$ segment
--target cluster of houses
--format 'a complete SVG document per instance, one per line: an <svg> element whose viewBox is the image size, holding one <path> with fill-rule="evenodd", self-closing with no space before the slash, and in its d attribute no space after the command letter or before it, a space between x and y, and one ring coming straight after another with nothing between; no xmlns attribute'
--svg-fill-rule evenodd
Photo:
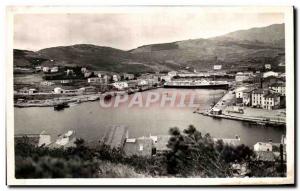
<svg viewBox="0 0 300 191"><path fill-rule="evenodd" d="M70 130L65 133L58 136L54 141L52 140L51 139L51 135L45 133L44 131L39 134L16 134L14 137L15 143L18 144L22 144L25 142L37 147L41 147L58 148L65 148L74 147L76 146L75 142L77 138L76 139L75 131L71 130Z"/></svg>
<svg viewBox="0 0 300 191"><path fill-rule="evenodd" d="M266 80L264 79L271 78L269 79L275 78L284 80L285 78L285 73L281 73L272 71L269 71L262 73L259 71L254 72L250 71L251 72L237 72L235 76L235 81L239 86L239 84L250 83L259 83L259 84L264 82Z"/></svg>
<svg viewBox="0 0 300 191"><path fill-rule="evenodd" d="M128 127L126 126L110 126L108 130L106 132L102 140L101 139L101 143L108 146L112 149L121 149L124 153L127 156L131 156L135 155L140 156L150 156L163 153L164 152L170 150L167 146L170 136L171 135L163 135L144 137L146 136L135 138L129 138L129 134Z"/></svg>
<svg viewBox="0 0 300 191"><path fill-rule="evenodd" d="M149 73L141 74L140 76L136 76L133 74L124 73L120 75L121 74L100 74L100 73L95 77L89 78L87 79L89 84L106 84L111 83L112 87L118 90L123 90L132 88L136 88L140 86L157 86L160 82L165 81L171 81L171 79L178 73L170 72L168 74L164 74L154 73L156 74Z"/></svg>
<svg viewBox="0 0 300 191"><path fill-rule="evenodd" d="M135 74L123 73L119 74L117 73L98 71L91 71L84 67L79 68L79 72L83 79L69 78L65 78L65 75L76 75L72 69L63 69L56 66L51 67L49 66L41 67L41 71L44 71L45 75L55 75L59 70L59 73L64 74L62 79L58 78L53 78L46 80L44 80L35 85L35 88L24 88L19 90L15 93L26 94L33 94L38 93L37 89L44 90L49 93L62 94L81 94L82 92L86 92L87 87L107 87L107 89L121 90L125 90L136 89L143 87L154 87L158 86L161 82L166 81L170 81L173 77L177 75L177 72L173 71L167 74L153 73L145 73L138 76L134 75ZM78 81L77 85L83 86L84 88L75 89L71 87Z"/></svg>
<svg viewBox="0 0 300 191"><path fill-rule="evenodd" d="M150 157L154 155L159 155L170 150L171 149L167 146L171 135L158 135L154 136L150 134L147 138L144 136L136 138L130 138L129 135L128 126L120 126L110 126L105 133L103 137L97 144L103 144L113 149L120 149L127 156L139 156ZM76 139L75 132L76 131L70 130L65 133L58 136L56 140L52 141L50 135L43 132L40 134L19 134L15 135L15 142L20 143L24 142L25 137L29 143L37 147L65 148L77 146L75 144ZM255 158L252 159L256 161L267 162L274 162L277 160L281 160L286 161L286 137L283 135L280 143L273 143L271 139L267 142L258 142L253 146L253 150L255 153ZM235 136L237 137L231 139L217 138L211 139L216 143L221 140L225 145L236 147L242 144L239 136Z"/></svg>
<svg viewBox="0 0 300 191"><path fill-rule="evenodd" d="M130 156L136 155L137 156L147 156L149 157L155 155L159 155L170 150L171 149L167 146L171 135L153 135L145 136L134 138L130 138L128 128L127 126L110 126L106 132L101 142L103 144L108 146L113 149L121 149L125 155ZM215 142L222 141L226 145L235 147L241 144L240 138L241 137L237 136L231 139L225 138L214 138L211 140Z"/></svg>
<svg viewBox="0 0 300 191"><path fill-rule="evenodd" d="M284 92L280 93L275 90L271 89L267 89L243 88L237 88L236 93L236 104L239 105L252 107L266 109L271 110L275 109L284 108L285 106L285 97Z"/></svg>
<svg viewBox="0 0 300 191"><path fill-rule="evenodd" d="M57 66L52 67L44 66L43 68L42 66L42 71L45 73L57 73L59 71L59 67Z"/></svg>
<svg viewBox="0 0 300 191"><path fill-rule="evenodd" d="M275 72L269 71L264 73L257 87L255 84L249 85L241 85L235 89L236 97L236 101L237 105L241 105L246 106L259 108L271 110L285 107L285 97L286 91L285 87L286 87L284 78L284 74L279 74Z"/></svg>
<svg viewBox="0 0 300 191"><path fill-rule="evenodd" d="M272 140L269 140L269 142L257 142L254 146L254 151L256 155L256 160L258 161L271 162L275 162L276 159L281 160L281 156L283 161L286 161L286 137L284 136L282 136L281 141L280 143L273 143Z"/></svg>
<svg viewBox="0 0 300 191"><path fill-rule="evenodd" d="M82 87L78 89L66 89L59 87L54 88L53 93L56 94L75 94L75 95L79 94L92 93L96 93L97 91L96 87L90 86L86 86L88 87Z"/></svg>

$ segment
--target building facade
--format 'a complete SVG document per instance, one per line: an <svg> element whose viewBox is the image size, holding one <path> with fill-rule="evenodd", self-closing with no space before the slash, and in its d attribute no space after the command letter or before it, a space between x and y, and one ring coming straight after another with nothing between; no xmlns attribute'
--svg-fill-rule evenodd
<svg viewBox="0 0 300 191"><path fill-rule="evenodd" d="M127 82L115 82L111 85L113 85L113 87L119 90L123 90L129 87Z"/></svg>
<svg viewBox="0 0 300 191"><path fill-rule="evenodd" d="M268 109L268 110L277 109L280 107L280 94L271 92L272 91L261 89L257 89L252 92L251 99L252 99L251 102L252 102L251 106L259 108Z"/></svg>
<svg viewBox="0 0 300 191"><path fill-rule="evenodd" d="M269 89L283 96L285 96L286 89L285 84L281 83L273 83L275 84L271 84L269 87Z"/></svg>

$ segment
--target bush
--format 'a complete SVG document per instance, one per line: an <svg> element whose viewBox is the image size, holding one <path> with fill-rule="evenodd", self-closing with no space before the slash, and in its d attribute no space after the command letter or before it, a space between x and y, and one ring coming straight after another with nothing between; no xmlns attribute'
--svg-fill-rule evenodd
<svg viewBox="0 0 300 191"><path fill-rule="evenodd" d="M16 166L15 170L16 178L86 178L109 177L142 177L147 176L152 177L163 176L196 177L231 177L233 174L231 167L233 163L246 164L252 172L250 176L259 176L260 172L262 176L276 176L284 170L277 170L268 164L252 162L254 154L250 148L244 145L233 147L226 145L221 141L215 143L209 134L202 135L194 126L190 126L182 132L176 127L169 130L170 136L167 147L171 149L160 155L148 157L134 156L128 157L124 155L120 149L111 149L110 147L103 145L96 148L90 148L85 145L85 141L82 139L75 140L76 147L67 149L59 148L36 147L30 144L25 136L23 141L16 143L15 150L15 162Z"/></svg>

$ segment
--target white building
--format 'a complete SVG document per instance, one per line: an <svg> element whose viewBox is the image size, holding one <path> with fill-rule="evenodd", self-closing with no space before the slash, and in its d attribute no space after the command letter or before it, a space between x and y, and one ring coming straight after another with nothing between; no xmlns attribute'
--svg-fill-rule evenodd
<svg viewBox="0 0 300 191"><path fill-rule="evenodd" d="M67 76L73 75L74 73L75 72L71 69L67 69L66 72Z"/></svg>
<svg viewBox="0 0 300 191"><path fill-rule="evenodd" d="M43 72L49 72L50 70L50 68L46 66L42 68Z"/></svg>
<svg viewBox="0 0 300 191"><path fill-rule="evenodd" d="M258 90L254 90L252 93L252 104L250 105L254 106L263 108L262 107L264 99L263 101L263 98L265 93L266 95L267 91L262 89L256 89Z"/></svg>
<svg viewBox="0 0 300 191"><path fill-rule="evenodd" d="M172 80L172 76L167 75L165 76L161 76L161 80L164 80L166 82L170 82Z"/></svg>
<svg viewBox="0 0 300 191"><path fill-rule="evenodd" d="M135 78L134 74L132 74L124 73L123 76L124 80L133 80Z"/></svg>
<svg viewBox="0 0 300 191"><path fill-rule="evenodd" d="M88 83L103 83L104 81L104 79L97 77L93 77L95 78L88 78Z"/></svg>
<svg viewBox="0 0 300 191"><path fill-rule="evenodd" d="M244 106L251 106L251 94L253 90L253 89L250 88L243 91L243 93L242 102Z"/></svg>
<svg viewBox="0 0 300 191"><path fill-rule="evenodd" d="M118 74L114 74L112 78L114 82L120 81L121 79L121 78Z"/></svg>
<svg viewBox="0 0 300 191"><path fill-rule="evenodd" d="M56 65L55 67L52 67L50 71L52 72L50 73L55 73L59 71L59 69Z"/></svg>
<svg viewBox="0 0 300 191"><path fill-rule="evenodd" d="M84 74L87 70L87 68L83 67L81 69L82 74L83 72Z"/></svg>
<svg viewBox="0 0 300 191"><path fill-rule="evenodd" d="M36 89L32 88L28 90L28 94L33 94L38 92Z"/></svg>
<svg viewBox="0 0 300 191"><path fill-rule="evenodd" d="M122 90L128 88L129 87L127 82L115 82L111 85L114 85L112 86L118 89L118 90Z"/></svg>
<svg viewBox="0 0 300 191"><path fill-rule="evenodd" d="M285 89L285 84L281 83L273 83L275 84L271 84L269 87L269 89L270 89L275 92L280 94L281 95L285 96L286 88Z"/></svg>
<svg viewBox="0 0 300 191"><path fill-rule="evenodd" d="M47 134L40 134L39 136L39 140L38 147L45 146L47 146L51 144L51 136Z"/></svg>
<svg viewBox="0 0 300 191"><path fill-rule="evenodd" d="M269 93L266 95L264 95L263 103L262 107L265 109L272 110L272 109L276 109L280 107L280 95L275 93Z"/></svg>
<svg viewBox="0 0 300 191"><path fill-rule="evenodd" d="M279 73L271 71L269 71L264 73L263 74L263 78L266 78L271 76L278 77L279 75Z"/></svg>
<svg viewBox="0 0 300 191"><path fill-rule="evenodd" d="M60 94L64 93L64 89L63 89L59 87L55 87L57 88L53 88L55 89L53 90L55 94Z"/></svg>
<svg viewBox="0 0 300 191"><path fill-rule="evenodd" d="M69 84L73 82L73 81L69 79L64 79L66 80L60 80L60 83L63 84Z"/></svg>
<svg viewBox="0 0 300 191"><path fill-rule="evenodd" d="M243 94L244 90L248 89L246 88L248 87L242 86L237 88L236 88L235 92L236 98L243 98Z"/></svg>
<svg viewBox="0 0 300 191"><path fill-rule="evenodd" d="M138 81L136 80L130 80L125 82L129 83L128 84L128 88L136 88L138 85Z"/></svg>
<svg viewBox="0 0 300 191"><path fill-rule="evenodd" d="M280 104L280 95L276 93L273 93L267 90L257 89L259 90L254 90L252 93L252 104L250 105L257 107L270 110L274 109L279 108Z"/></svg>
<svg viewBox="0 0 300 191"><path fill-rule="evenodd" d="M170 71L169 73L168 71L168 76L169 76L173 77L177 75L177 72L175 71Z"/></svg>
<svg viewBox="0 0 300 191"><path fill-rule="evenodd" d="M148 80L143 79L138 81L138 85L141 86L148 85L148 83L149 85Z"/></svg>
<svg viewBox="0 0 300 191"><path fill-rule="evenodd" d="M42 66L36 66L35 69L37 71L41 71L42 70Z"/></svg>
<svg viewBox="0 0 300 191"><path fill-rule="evenodd" d="M265 69L266 69L270 70L271 68L271 64L265 64Z"/></svg>
<svg viewBox="0 0 300 191"><path fill-rule="evenodd" d="M249 78L253 76L253 73L249 72L243 72L245 73L241 72L238 72L235 77L235 81L238 82L242 82L249 79Z"/></svg>
<svg viewBox="0 0 300 191"><path fill-rule="evenodd" d="M48 81L43 81L39 83L43 86L49 86L54 85L54 82Z"/></svg>
<svg viewBox="0 0 300 191"><path fill-rule="evenodd" d="M265 142L257 142L254 146L254 150L255 152L262 151L272 151L272 142L267 142L269 143Z"/></svg>

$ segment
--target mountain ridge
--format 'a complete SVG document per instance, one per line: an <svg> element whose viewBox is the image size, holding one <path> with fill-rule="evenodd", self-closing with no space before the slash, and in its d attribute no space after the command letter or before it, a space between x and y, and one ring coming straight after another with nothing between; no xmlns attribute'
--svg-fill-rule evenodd
<svg viewBox="0 0 300 191"><path fill-rule="evenodd" d="M79 44L68 46L61 46L42 49L38 51L14 50L14 65L19 65L24 61L25 65L36 64L43 64L45 60L55 60L56 65L73 65L86 66L93 69L117 72L142 72L180 69L188 67L200 70L205 70L211 68L213 64L221 64L227 69L233 68L239 66L248 67L252 65L261 67L265 63L269 63L276 64L284 60L284 24L276 24L265 27L257 27L246 30L240 30L216 37L205 39L202 38L177 41L174 42L145 45L127 51L105 46L100 46L89 44ZM39 58L44 61L36 62L32 61Z"/></svg>

